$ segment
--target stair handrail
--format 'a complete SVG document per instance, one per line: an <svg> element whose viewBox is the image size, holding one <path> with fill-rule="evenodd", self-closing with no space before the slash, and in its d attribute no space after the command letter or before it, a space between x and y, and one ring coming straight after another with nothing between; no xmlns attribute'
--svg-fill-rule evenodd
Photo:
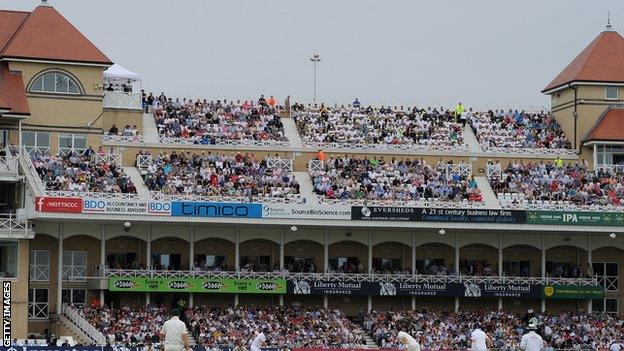
<svg viewBox="0 0 624 351"><path fill-rule="evenodd" d="M106 339L104 335L86 320L71 306L67 304L62 304L62 315L66 317L74 326L85 334L90 340L92 342L99 346L104 346L106 343Z"/></svg>

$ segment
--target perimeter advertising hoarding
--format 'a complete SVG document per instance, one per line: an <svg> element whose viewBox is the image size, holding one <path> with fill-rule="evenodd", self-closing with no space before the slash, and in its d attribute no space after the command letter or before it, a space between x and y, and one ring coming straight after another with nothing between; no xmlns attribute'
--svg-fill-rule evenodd
<svg viewBox="0 0 624 351"><path fill-rule="evenodd" d="M313 205L301 204L263 204L262 213L262 218L288 218L311 219L345 220L351 220L351 207L347 206L323 206L320 204Z"/></svg>
<svg viewBox="0 0 624 351"><path fill-rule="evenodd" d="M287 291L290 294L300 295L321 294L354 295L395 296L444 296L453 297L457 296L464 297L506 297L529 298L540 298L542 294L542 285L532 284L486 283L470 283L402 282L363 282L329 281L305 279L303 280L288 280Z"/></svg>
<svg viewBox="0 0 624 351"><path fill-rule="evenodd" d="M114 347L108 346L88 346L76 347L66 346L68 347L60 346L43 346L30 345L26 346L22 346L0 347L0 351L145 351L153 348L141 347L134 347L118 346ZM235 348L232 346L218 346L206 347L197 345L190 348L193 351L212 351L216 350L225 351L231 351ZM269 347L260 349L263 351L280 351L285 350L282 348Z"/></svg>
<svg viewBox="0 0 624 351"><path fill-rule="evenodd" d="M610 226L624 226L624 213L620 212L585 212L563 211L527 211L527 223L532 224L565 225Z"/></svg>
<svg viewBox="0 0 624 351"><path fill-rule="evenodd" d="M217 278L213 279L203 278L148 278L126 277L111 277L109 280L109 291L116 291L141 292L178 292L211 293L243 293L266 294L282 294L286 293L286 281L283 279L233 279Z"/></svg>
<svg viewBox="0 0 624 351"><path fill-rule="evenodd" d="M526 211L489 209L451 209L404 207L357 206L351 208L351 220L358 220L381 221L407 221L430 222L450 222L473 223L491 223L522 224L526 223Z"/></svg>
<svg viewBox="0 0 624 351"><path fill-rule="evenodd" d="M546 285L543 289L543 297L547 299L599 299L604 298L604 289L599 286L575 285Z"/></svg>
<svg viewBox="0 0 624 351"><path fill-rule="evenodd" d="M211 202L172 201L171 206L171 216L178 216L203 217L219 217L242 218L262 218L262 205L253 203L233 203Z"/></svg>

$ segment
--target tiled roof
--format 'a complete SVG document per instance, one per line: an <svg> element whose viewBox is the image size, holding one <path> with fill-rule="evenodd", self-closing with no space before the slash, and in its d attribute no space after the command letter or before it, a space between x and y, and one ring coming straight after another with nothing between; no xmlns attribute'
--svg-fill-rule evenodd
<svg viewBox="0 0 624 351"><path fill-rule="evenodd" d="M14 114L28 115L30 113L22 78L21 73L11 72L9 71L7 63L0 63L0 109L9 110L9 113Z"/></svg>
<svg viewBox="0 0 624 351"><path fill-rule="evenodd" d="M607 108L598 119L588 134L584 141L624 141L624 128L621 127L624 123L624 109L620 108Z"/></svg>

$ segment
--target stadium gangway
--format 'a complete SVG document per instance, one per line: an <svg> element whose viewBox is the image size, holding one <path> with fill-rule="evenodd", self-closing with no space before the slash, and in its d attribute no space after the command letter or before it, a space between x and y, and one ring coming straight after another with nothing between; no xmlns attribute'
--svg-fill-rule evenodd
<svg viewBox="0 0 624 351"><path fill-rule="evenodd" d="M421 283L468 283L481 284L485 283L508 284L535 284L558 285L591 285L595 286L600 285L596 277L586 278L531 277L509 276L498 276L432 275L392 274L356 273L301 273L279 272L253 272L233 271L215 272L211 271L173 270L143 270L121 269L104 269L104 277L91 277L95 279L114 277L161 278L191 278L214 279L276 279L299 280L326 281L357 282L398 282Z"/></svg>
<svg viewBox="0 0 624 351"><path fill-rule="evenodd" d="M73 326L83 333L92 342L99 346L106 345L106 339L104 335L86 320L71 306L67 304L62 304L61 314L68 319L67 320L71 322Z"/></svg>
<svg viewBox="0 0 624 351"><path fill-rule="evenodd" d="M288 140L258 140L238 139L228 140L216 140L215 144L210 144L206 146L222 146L245 147L285 147L289 146ZM197 139L174 137L170 137L160 135L159 140L161 143L186 146L184 145L204 145Z"/></svg>
<svg viewBox="0 0 624 351"><path fill-rule="evenodd" d="M304 147L318 150L319 149L334 149L352 151L377 151L381 150L386 151L392 151L415 152L413 151L425 152L429 151L450 153L465 152L469 151L469 147L465 144L455 145L447 145L442 141L423 144L393 144L373 143L369 144L337 142L319 142L308 140L301 140Z"/></svg>

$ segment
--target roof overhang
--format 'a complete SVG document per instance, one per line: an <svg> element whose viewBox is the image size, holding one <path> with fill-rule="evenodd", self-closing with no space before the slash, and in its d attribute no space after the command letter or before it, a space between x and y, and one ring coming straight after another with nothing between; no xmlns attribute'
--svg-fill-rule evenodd
<svg viewBox="0 0 624 351"><path fill-rule="evenodd" d="M574 81L568 82L546 90L540 91L544 94L549 94L569 88L572 86L578 86L582 85L591 86L591 85L598 86L624 86L624 82L594 81L590 81L576 80Z"/></svg>
<svg viewBox="0 0 624 351"><path fill-rule="evenodd" d="M624 140L619 141L617 140L587 140L582 142L582 144L587 146L598 145L624 145Z"/></svg>
<svg viewBox="0 0 624 351"><path fill-rule="evenodd" d="M1 57L0 61L9 62L24 62L33 63L54 64L63 65L84 66L95 67L108 68L114 64L111 62L88 62L76 61L54 60L49 60L33 58L8 57Z"/></svg>
<svg viewBox="0 0 624 351"><path fill-rule="evenodd" d="M30 114L18 113L12 113L8 112L2 113L2 111L0 111L0 115L3 119L5 118L15 119L17 120L29 118Z"/></svg>

